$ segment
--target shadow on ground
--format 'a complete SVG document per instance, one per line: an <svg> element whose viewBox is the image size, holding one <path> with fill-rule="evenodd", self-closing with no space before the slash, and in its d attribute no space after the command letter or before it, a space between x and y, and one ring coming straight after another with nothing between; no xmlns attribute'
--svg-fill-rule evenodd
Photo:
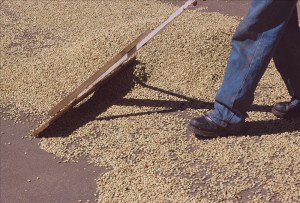
<svg viewBox="0 0 300 203"><path fill-rule="evenodd" d="M246 122L245 126L245 130L240 132L239 135L243 135L258 136L271 134L284 133L286 132L291 133L296 131L300 131L300 118L297 118L293 119L282 119L268 120L258 121Z"/></svg>
<svg viewBox="0 0 300 203"><path fill-rule="evenodd" d="M213 103L188 97L184 95L148 85L146 83L147 78L142 76L138 79L133 72L135 67L139 64L142 64L138 61L132 61L126 68L97 90L92 97L79 106L74 108L65 114L40 135L40 137L64 137L68 136L77 129L89 122L93 120L110 120L118 118L146 115L157 113L167 114L168 113L174 113L180 111L185 111L189 109L213 109ZM247 122L245 129L235 136L245 135L256 136L267 134L272 134L288 132L292 132L300 130L300 120L270 120ZM182 99L181 101L142 99L123 98L127 93L132 90L135 84L139 84L143 87ZM166 107L162 110L156 110L137 113L133 113L118 115L114 115L106 117L98 117L100 115L113 105L129 106ZM250 110L252 111L267 112L271 112L271 106L265 105L253 105ZM190 116L184 115L185 119L189 120Z"/></svg>
<svg viewBox="0 0 300 203"><path fill-rule="evenodd" d="M243 130L239 131L240 132L230 133L222 136L220 137L235 136L237 137L242 136L257 136L268 135L284 133L292 133L297 131L300 132L300 116L299 118L291 119L280 119L270 120L256 121L246 122L244 125ZM211 139L213 138L197 136L196 137L201 140L207 139ZM189 133L192 133L192 129L188 129Z"/></svg>
<svg viewBox="0 0 300 203"><path fill-rule="evenodd" d="M134 75L133 73L134 69L139 62L134 60L128 64L123 70L107 82L105 83L94 92L92 96L73 108L63 115L55 122L39 135L39 137L64 137L68 136L77 129L84 125L90 121L95 120L96 117L103 112L105 112L108 108L114 104L114 101L124 97L134 86Z"/></svg>

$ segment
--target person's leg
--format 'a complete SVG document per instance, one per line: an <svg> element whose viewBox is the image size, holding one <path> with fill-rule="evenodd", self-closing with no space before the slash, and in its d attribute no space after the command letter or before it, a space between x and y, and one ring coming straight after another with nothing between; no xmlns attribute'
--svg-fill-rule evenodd
<svg viewBox="0 0 300 203"><path fill-rule="evenodd" d="M287 26L286 31L283 36L280 42L275 50L273 57L274 62L277 69L281 75L284 81L291 96L300 99L300 31L297 12L297 8L295 8L290 20Z"/></svg>
<svg viewBox="0 0 300 203"><path fill-rule="evenodd" d="M238 27L232 39L232 49L225 74L223 82L217 93L215 100L214 110L208 113L208 118L218 125L224 128L231 124L236 124L244 121L248 109L252 104L254 97L254 92L273 55L275 49L279 43L293 12L296 7L297 0L281 1L283 0L252 0L248 14ZM198 129L205 128L205 122L202 122L198 119L193 119L190 124Z"/></svg>
<svg viewBox="0 0 300 203"><path fill-rule="evenodd" d="M232 39L232 50L222 84L216 96L215 109L209 115L213 121L220 125L225 127L227 124L238 123L244 120L246 116L246 112L252 104L254 97L254 92L273 55L275 48L279 43L282 35L296 6L297 1L295 0L288 1L276 0L252 0L248 15L239 25Z"/></svg>
<svg viewBox="0 0 300 203"><path fill-rule="evenodd" d="M296 7L288 24L285 32L273 55L273 59L276 67L283 79L291 96L291 102L281 102L276 104L272 110L273 114L279 117L289 117L300 116L300 31L297 11Z"/></svg>

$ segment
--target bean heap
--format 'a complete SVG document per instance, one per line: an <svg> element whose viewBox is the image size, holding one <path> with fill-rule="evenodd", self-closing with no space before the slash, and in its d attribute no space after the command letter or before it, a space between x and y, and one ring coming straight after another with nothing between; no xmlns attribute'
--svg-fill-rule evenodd
<svg viewBox="0 0 300 203"><path fill-rule="evenodd" d="M270 64L257 89L254 104L250 110L246 128L241 135L233 135L206 140L196 138L185 127L192 117L207 112L212 106L215 94L221 82L230 51L230 39L240 19L216 13L209 13L204 10L188 10L138 52L136 62L103 86L88 99L68 113L44 133L51 137L41 139L40 145L42 149L59 157L66 161L74 161L85 156L90 164L106 167L110 170L97 178L97 202L298 202L300 195L300 120L278 120L270 112L270 107L276 102L290 99L287 91L273 63ZM157 1L137 0L59 1L5 1L1 3L0 13L1 29L1 59L0 66L1 88L0 109L8 118L18 120L23 113L30 119L40 122L47 117L47 111L80 84L141 33L146 30L157 26L178 8L172 5Z"/></svg>

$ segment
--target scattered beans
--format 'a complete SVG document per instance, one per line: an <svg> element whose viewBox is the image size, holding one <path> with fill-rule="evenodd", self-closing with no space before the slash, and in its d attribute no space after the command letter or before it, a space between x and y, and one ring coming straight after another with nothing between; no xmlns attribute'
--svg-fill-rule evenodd
<svg viewBox="0 0 300 203"><path fill-rule="evenodd" d="M73 126L79 126L64 137L41 138L40 147L63 161L75 161L82 156L87 157L90 164L107 167L109 171L97 178L97 192L95 196L98 202L225 202L295 202L299 200L300 158L300 141L299 120L291 121L279 121L268 111L268 107L279 101L289 99L286 89L272 62L268 68L256 92L255 107L249 111L248 128L243 136L232 136L207 140L199 140L187 133L186 126L191 117L209 111L216 92L222 80L230 50L230 39L240 19L216 13L210 13L200 10L188 10L138 52L137 59L139 63L135 65L133 72L127 71L101 90L101 99L84 110L85 118L78 118L75 122L61 124L58 133L64 132ZM9 118L17 121L22 114L26 114L34 121L40 122L47 117L47 111L141 33L147 29L156 27L172 13L176 10L174 6L157 1L138 0L64 1L2 1L0 10L1 32L0 90L1 94L0 106Z"/></svg>

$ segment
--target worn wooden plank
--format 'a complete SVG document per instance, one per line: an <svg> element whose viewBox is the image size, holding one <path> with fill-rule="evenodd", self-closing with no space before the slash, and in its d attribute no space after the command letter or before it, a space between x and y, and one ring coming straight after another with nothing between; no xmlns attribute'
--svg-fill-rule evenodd
<svg viewBox="0 0 300 203"><path fill-rule="evenodd" d="M94 85L82 94L74 99L70 104L63 107L58 113L53 116L52 116L32 132L32 136L35 137L36 137L53 123L57 120L64 114L74 107L77 104L92 93L96 91L99 88L112 77L118 73L125 68L129 66L135 61L136 57L133 57L125 63L120 66L113 71L113 74L109 75L105 78L99 82Z"/></svg>
<svg viewBox="0 0 300 203"><path fill-rule="evenodd" d="M38 127L32 134L32 136L37 136L50 125L70 109L81 101L95 90L95 89L103 84L103 81L113 76L120 68L124 62L134 54L138 50L142 47L151 39L177 17L192 4L194 4L198 1L194 0L189 0L175 12L165 21L152 31L148 30L142 34L108 62L91 76L72 92L50 110L48 114L52 117Z"/></svg>
<svg viewBox="0 0 300 203"><path fill-rule="evenodd" d="M52 116L59 112L65 106L72 102L72 100L76 99L80 93L81 93L94 83L96 80L114 65L117 67L126 61L127 57L128 59L127 53L131 50L143 39L149 34L150 30L148 30L142 34L135 40L131 43L124 49L114 57L102 67L91 76L79 86L72 92L69 94L48 112L49 115Z"/></svg>
<svg viewBox="0 0 300 203"><path fill-rule="evenodd" d="M72 92L68 95L48 112L50 116L52 116L59 112L64 106L69 104L73 100L81 93L87 88L95 82L99 82L102 78L101 75L105 74L103 77L107 74L112 70L120 65L126 61L126 59L130 57L129 54L132 55L143 46L158 33L162 30L192 4L194 4L198 1L194 0L189 0L175 12L165 21L157 27L157 28L150 32L149 30L139 36L135 41L130 44L112 59L95 73Z"/></svg>

